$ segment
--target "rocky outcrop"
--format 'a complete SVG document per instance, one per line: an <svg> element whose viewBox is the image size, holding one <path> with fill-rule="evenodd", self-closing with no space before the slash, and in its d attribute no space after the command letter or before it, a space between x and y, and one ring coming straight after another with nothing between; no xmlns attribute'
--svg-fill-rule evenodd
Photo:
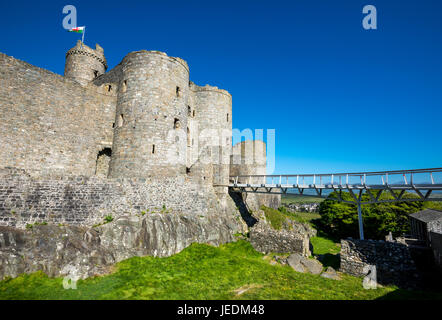
<svg viewBox="0 0 442 320"><path fill-rule="evenodd" d="M310 239L310 230L302 224L298 224L294 223L292 228L277 230L274 229L268 224L263 221L259 221L252 229L251 227L249 234L250 238L250 242L254 248L258 251L266 254L271 252L280 253L299 253L304 256L307 257L311 255L309 237Z"/></svg>
<svg viewBox="0 0 442 320"><path fill-rule="evenodd" d="M321 275L321 277L322 277L335 280L341 280L341 278L337 272L333 268L329 266Z"/></svg>
<svg viewBox="0 0 442 320"><path fill-rule="evenodd" d="M191 244L195 242L217 245L233 240L233 235L237 230L237 223L232 219L216 216L207 216L203 217L172 214L154 214L141 217L133 216L123 216L110 223L94 228L74 226L36 225L29 229L25 230L9 227L0 227L0 280L7 276L14 277L22 273L29 273L41 270L50 276L64 276L73 274L81 278L108 273L112 264L131 257L149 255L161 257L169 256L179 252Z"/></svg>
<svg viewBox="0 0 442 320"><path fill-rule="evenodd" d="M295 271L304 273L319 274L321 273L323 268L322 264L318 261L314 259L310 259L303 256L298 253L293 253L295 254L291 254L287 259L287 262Z"/></svg>

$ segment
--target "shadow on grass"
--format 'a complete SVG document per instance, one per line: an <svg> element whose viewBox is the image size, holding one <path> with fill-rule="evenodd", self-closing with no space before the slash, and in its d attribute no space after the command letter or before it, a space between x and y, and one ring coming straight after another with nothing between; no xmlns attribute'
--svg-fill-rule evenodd
<svg viewBox="0 0 442 320"><path fill-rule="evenodd" d="M340 266L340 256L339 254L335 254L327 253L325 254L321 254L317 255L317 259L322 263L324 267L331 267L336 270L339 270Z"/></svg>

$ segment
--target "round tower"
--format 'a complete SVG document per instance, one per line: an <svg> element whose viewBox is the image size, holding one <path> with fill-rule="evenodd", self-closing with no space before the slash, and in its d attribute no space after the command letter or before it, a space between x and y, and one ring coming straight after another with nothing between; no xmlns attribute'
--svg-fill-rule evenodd
<svg viewBox="0 0 442 320"><path fill-rule="evenodd" d="M266 143L260 140L248 140L235 144L232 149L232 153L230 171L230 176L266 175ZM248 194L240 194L249 209L254 211L258 211L262 205L276 209L280 207L281 201L281 196L276 194L246 193ZM265 177L239 177L237 182L244 184L262 184L266 182Z"/></svg>
<svg viewBox="0 0 442 320"><path fill-rule="evenodd" d="M100 75L104 74L106 71L108 66L105 57L103 48L96 44L96 50L92 49L81 42L79 39L76 45L66 53L66 59L64 76L74 80L84 86L86 85Z"/></svg>
<svg viewBox="0 0 442 320"><path fill-rule="evenodd" d="M122 75L120 81L117 102L112 157L110 165L110 177L168 177L186 174L187 122L188 113L187 104L189 92L189 72L187 64L184 60L167 56L165 53L154 51L139 51L128 54L121 63Z"/></svg>
<svg viewBox="0 0 442 320"><path fill-rule="evenodd" d="M230 176L253 175L266 175L266 143L260 140L247 140L238 143L233 146L232 151L230 171ZM239 178L238 183L247 183L254 184L265 183L264 177L250 179Z"/></svg>
<svg viewBox="0 0 442 320"><path fill-rule="evenodd" d="M232 97L227 91L208 85L201 87L194 85L192 87L195 97L199 135L198 148L199 152L202 157L201 161L206 164L212 166L213 176L213 185L227 185L229 181L229 174L230 158L232 147ZM218 194L227 194L229 188L225 187L216 187L215 189Z"/></svg>

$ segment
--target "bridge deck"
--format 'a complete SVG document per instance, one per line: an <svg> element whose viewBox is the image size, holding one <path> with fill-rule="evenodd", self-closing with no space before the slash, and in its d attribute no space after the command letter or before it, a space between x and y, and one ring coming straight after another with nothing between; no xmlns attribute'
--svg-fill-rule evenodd
<svg viewBox="0 0 442 320"><path fill-rule="evenodd" d="M225 186L236 192L247 193L285 194L290 190L295 190L304 195L304 190L314 190L314 194L309 196L328 198L338 201L357 205L360 239L364 238L361 204L407 201L442 201L442 168L426 169L403 170L372 172L345 173L282 175L255 175L231 176L229 185ZM342 197L342 191L347 191L351 196L352 201ZM381 197L385 193L389 194L389 197ZM295 179L297 183L288 183ZM363 197L364 193L369 197ZM334 192L332 197L330 192ZM404 182L399 183L400 179Z"/></svg>

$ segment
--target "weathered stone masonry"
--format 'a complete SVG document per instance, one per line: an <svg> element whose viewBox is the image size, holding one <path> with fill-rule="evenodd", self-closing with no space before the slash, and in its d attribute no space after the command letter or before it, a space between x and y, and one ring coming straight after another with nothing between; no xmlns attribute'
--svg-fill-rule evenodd
<svg viewBox="0 0 442 320"><path fill-rule="evenodd" d="M137 178L127 179L108 179L95 177L73 176L36 179L26 175L22 170L12 170L2 169L0 173L0 225L24 228L27 224L38 223L66 224L90 226L104 222L104 216L110 215L114 218L124 215L146 215L157 213L191 214L200 217L206 217L212 215L224 215L223 209L219 204L212 187L207 185L201 185L196 181L181 178L153 179ZM233 213L225 215L233 220Z"/></svg>
<svg viewBox="0 0 442 320"><path fill-rule="evenodd" d="M408 287L412 287L416 285L418 278L417 270L408 248L405 244L394 242L371 240L348 240L341 240L340 265L340 271L357 277L365 276L367 271L363 269L370 265L376 266L378 284L389 284L404 285Z"/></svg>

